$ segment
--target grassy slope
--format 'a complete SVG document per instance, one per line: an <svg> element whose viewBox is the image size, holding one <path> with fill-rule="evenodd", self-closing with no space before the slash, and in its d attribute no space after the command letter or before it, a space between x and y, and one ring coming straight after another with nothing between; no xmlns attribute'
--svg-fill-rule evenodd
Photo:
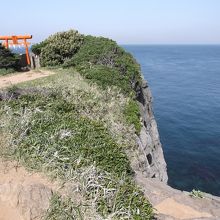
<svg viewBox="0 0 220 220"><path fill-rule="evenodd" d="M107 218L112 219L152 219L152 207L144 197L142 193L135 184L132 177L132 170L130 166L129 159L125 152L128 148L131 152L135 145L135 126L131 125L133 122L131 110L137 111L132 98L124 95L117 87L111 86L100 87L77 74L73 69L59 71L59 75L55 75L50 77L23 84L22 87L27 88L33 87L38 88L40 92L37 94L28 94L22 96L16 100L1 102L0 110L1 124L0 131L9 147L2 151L10 157L17 160L31 170L42 171L53 177L67 181L74 179L79 182L81 189L81 193L85 200L85 204L79 206L74 205L74 198L70 198L65 200L60 197L55 195L52 200L51 208L48 212L47 219L88 219L84 210L84 205L88 205L88 209L93 206L99 214L101 219ZM63 207L66 207L64 212Z"/></svg>
<svg viewBox="0 0 220 220"><path fill-rule="evenodd" d="M118 46L116 42L107 38L81 35L77 32L71 29L70 31L57 33L51 36L41 43L32 47L33 51L39 54L42 66L53 67L59 66L67 68L71 68L73 67L79 71L81 75L100 86L101 88L105 89L110 86L116 86L125 96L133 99L134 101L128 105L125 113L128 113L127 122L134 125L138 134L139 134L141 126L140 119L140 115L138 110L138 105L136 101L137 91L140 90L140 86L142 82L140 67L131 54L127 53L124 49Z"/></svg>

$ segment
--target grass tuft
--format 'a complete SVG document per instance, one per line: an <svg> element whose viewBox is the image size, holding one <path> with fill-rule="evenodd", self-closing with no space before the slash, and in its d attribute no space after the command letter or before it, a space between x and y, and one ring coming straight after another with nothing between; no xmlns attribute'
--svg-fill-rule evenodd
<svg viewBox="0 0 220 220"><path fill-rule="evenodd" d="M3 68L0 68L0 76L5 76L3 75L11 74L15 72L15 70L11 68L7 69Z"/></svg>
<svg viewBox="0 0 220 220"><path fill-rule="evenodd" d="M3 122L0 127L0 133L6 133L10 134L6 140L8 148L4 149L8 156L17 160L29 169L36 171L42 171L52 177L66 181L77 181L79 184L79 190L85 201L80 205L73 202L74 198L63 198L57 195L51 200L51 206L48 212L47 219L80 219L81 215L85 219L103 219L152 219L152 207L144 197L142 192L136 185L133 180L133 174L127 154L127 150L132 148L135 134L134 130L126 121L124 108L130 104L129 98L124 97L118 90L113 87L106 87L104 90L94 84L87 81L78 74L64 72L47 78L23 84L22 87L35 87L35 93L24 94L15 99L1 101L0 110L0 117Z"/></svg>
<svg viewBox="0 0 220 220"><path fill-rule="evenodd" d="M75 206L71 199L62 199L62 197L60 195L56 194L54 194L51 199L50 203L50 207L45 217L45 220L58 220L56 219L63 220L74 220L76 219L83 220L83 218L81 212L80 206Z"/></svg>
<svg viewBox="0 0 220 220"><path fill-rule="evenodd" d="M139 107L136 101L132 100L129 100L128 104L127 105L124 110L124 115L125 113L126 120L129 125L134 125L135 129L138 135L139 133L140 135L140 131L142 126L141 127L140 116Z"/></svg>

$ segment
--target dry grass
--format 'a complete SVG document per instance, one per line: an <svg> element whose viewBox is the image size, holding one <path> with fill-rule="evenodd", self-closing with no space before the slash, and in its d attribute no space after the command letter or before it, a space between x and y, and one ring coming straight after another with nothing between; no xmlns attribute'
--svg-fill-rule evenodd
<svg viewBox="0 0 220 220"><path fill-rule="evenodd" d="M92 119L102 121L108 129L113 137L118 141L116 142L130 149L136 146L135 138L136 140L135 129L133 125L128 125L125 118L124 113L125 106L129 103L130 98L126 97L122 94L118 88L114 87L109 87L105 90L83 78L82 76L73 70L58 70L58 75L48 77L45 79L41 79L28 83L20 84L25 87L50 88L54 90L61 91L63 98L77 106L78 111L80 115L88 117Z"/></svg>
<svg viewBox="0 0 220 220"><path fill-rule="evenodd" d="M124 152L131 152L127 154L130 158L135 155L136 137L134 126L129 126L126 122L124 114L124 109L129 101L117 88L111 87L104 90L93 83L90 83L78 74L68 70L59 72L59 74L19 85L25 88L35 87L43 91L50 91L55 94L58 92L61 96L61 100L57 99L39 99L37 105L33 103L32 107L26 104L26 100L12 103L5 101L0 107L0 116L1 122L0 129L0 133L7 133L7 138L3 138L7 142L2 144L7 147L6 152L9 156L15 154L15 157L29 168L34 170L43 171L52 176L70 182L78 183L78 188L72 188L72 190L77 190L82 195L83 199L78 203L72 198L65 198L55 195L51 201L51 207L48 211L47 219L86 219L135 219L151 219L152 215L152 207L145 199L142 193L136 186L131 177L125 172L121 172L121 175L115 175L114 166L107 172L103 169L97 168L98 161L88 164L88 159L80 156L74 161L74 156L67 142L62 142L74 137L77 130L70 129L67 118L59 115L66 112L57 113L50 109L50 103L45 103L46 110L42 104L45 100L53 102L51 106L55 106L68 103L69 106L76 106L76 111L72 114L78 114L75 116L69 115L69 119L79 127L81 133L86 128L90 129L92 133L88 135L95 135L91 141L98 141L94 144L100 144L93 129L100 129L105 133L100 133L101 137L106 138L107 133L120 146L123 146ZM126 155L123 160L115 161L116 165L122 163L122 169L126 170ZM35 128L35 124L40 126L35 135L33 135L28 139L30 131ZM47 130L41 130L41 126L49 122L51 128ZM111 139L107 138L106 146L115 147ZM95 123L91 124L92 120L102 124L108 132ZM85 160L87 165L82 167L78 166ZM60 121L55 120L59 117L63 124L60 126ZM122 149L119 146L117 153L118 155ZM85 119L85 126L80 120ZM36 146L29 145L37 142ZM61 145L56 145L58 140ZM35 122L39 120L41 124ZM79 167L75 170L74 166ZM76 165L73 166L73 160Z"/></svg>

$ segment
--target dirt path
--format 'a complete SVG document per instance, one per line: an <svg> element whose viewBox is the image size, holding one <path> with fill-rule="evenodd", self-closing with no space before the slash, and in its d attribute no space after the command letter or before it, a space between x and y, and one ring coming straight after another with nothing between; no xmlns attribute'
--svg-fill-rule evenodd
<svg viewBox="0 0 220 220"><path fill-rule="evenodd" d="M83 199L79 192L72 190L78 188L78 184L73 181L69 182L51 181L42 173L36 173L27 171L24 167L18 165L17 162L3 161L0 157L0 220L41 220L50 206L50 200L53 193L58 193L65 197L69 196L75 199L76 204L81 204Z"/></svg>
<svg viewBox="0 0 220 220"><path fill-rule="evenodd" d="M48 71L28 71L30 72L19 73L11 75L5 76L1 76L0 79L0 88L3 88L23 82L25 82L49 76L55 74L54 72Z"/></svg>

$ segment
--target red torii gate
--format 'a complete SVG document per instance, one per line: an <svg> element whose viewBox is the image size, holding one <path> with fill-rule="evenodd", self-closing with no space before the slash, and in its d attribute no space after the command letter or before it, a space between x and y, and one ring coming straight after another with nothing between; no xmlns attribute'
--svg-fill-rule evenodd
<svg viewBox="0 0 220 220"><path fill-rule="evenodd" d="M30 44L31 43L27 42L28 39L32 39L32 35L26 35L22 36L18 35L19 36L0 36L0 40L3 40L4 41L3 44L6 48L9 48L9 46L18 45L23 45L25 47L26 51L26 56L27 64L30 65L30 59L28 47ZM23 40L23 42L18 42L21 40ZM13 42L10 42L11 41Z"/></svg>

